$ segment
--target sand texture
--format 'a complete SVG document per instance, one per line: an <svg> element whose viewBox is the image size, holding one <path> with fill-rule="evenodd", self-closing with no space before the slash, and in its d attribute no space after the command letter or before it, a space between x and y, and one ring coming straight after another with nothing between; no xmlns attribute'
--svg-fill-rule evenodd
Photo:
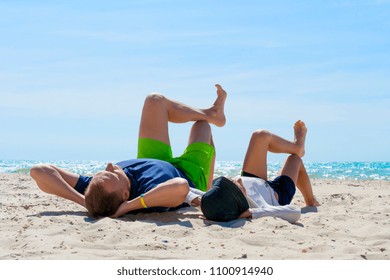
<svg viewBox="0 0 390 280"><path fill-rule="evenodd" d="M74 259L78 260L121 259L265 259L273 260L292 259L326 259L359 260L367 259L390 260L390 181L380 181L313 180L313 189L322 206L315 208L305 208L301 195L298 191L292 204L302 208L302 216L298 224L291 224L278 218L263 218L255 220L238 220L227 223L217 223L204 220L199 209L193 208L185 208L177 212L128 215L119 219L106 218L98 220L90 219L82 207L59 198L41 192L28 175L10 174L0 174L0 186L2 191L0 198L1 221L0 258L4 260L21 259Z"/></svg>

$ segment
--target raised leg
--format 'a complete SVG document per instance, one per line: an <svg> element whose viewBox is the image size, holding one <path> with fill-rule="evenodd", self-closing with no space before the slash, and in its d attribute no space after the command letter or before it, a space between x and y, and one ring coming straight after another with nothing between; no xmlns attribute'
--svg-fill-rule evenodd
<svg viewBox="0 0 390 280"><path fill-rule="evenodd" d="M199 142L203 142L211 145L215 149L210 125L207 122L203 121L197 121L199 122L195 122L191 129L191 130L189 138L188 145L192 143ZM214 154L212 161L210 165L210 174L208 180L207 186L207 190L211 188L213 178L214 174L215 160L216 155Z"/></svg>
<svg viewBox="0 0 390 280"><path fill-rule="evenodd" d="M210 174L208 179L207 190L207 191L211 189L213 180L214 178L215 163L216 157L216 152L215 147L212 136L211 139L210 145L213 146L215 151L212 161L210 165Z"/></svg>
<svg viewBox="0 0 390 280"><path fill-rule="evenodd" d="M264 130L258 130L253 133L248 147L244 161L243 167L243 171L250 173L259 177L267 181L267 152L279 153L283 153L296 154L302 150L301 145L284 139L268 131Z"/></svg>
<svg viewBox="0 0 390 280"><path fill-rule="evenodd" d="M217 126L223 126L226 121L224 113L224 106L227 95L220 85L216 85L217 91L217 97L213 105L207 109L197 109L176 101L171 100L160 94L151 94L146 98L142 113L139 134L139 138L149 138L161 141L165 143L170 144L168 128L168 123L183 123L191 121L204 121Z"/></svg>

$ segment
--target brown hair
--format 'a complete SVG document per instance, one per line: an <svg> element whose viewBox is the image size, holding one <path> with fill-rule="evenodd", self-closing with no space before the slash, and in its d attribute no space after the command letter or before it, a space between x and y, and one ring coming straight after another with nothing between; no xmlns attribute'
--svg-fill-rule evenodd
<svg viewBox="0 0 390 280"><path fill-rule="evenodd" d="M99 180L96 181L92 180L90 184L85 193L85 201L86 207L90 215L94 217L108 217L113 215L117 210L123 201L119 194L113 192L113 193L108 192L104 187L104 182Z"/></svg>

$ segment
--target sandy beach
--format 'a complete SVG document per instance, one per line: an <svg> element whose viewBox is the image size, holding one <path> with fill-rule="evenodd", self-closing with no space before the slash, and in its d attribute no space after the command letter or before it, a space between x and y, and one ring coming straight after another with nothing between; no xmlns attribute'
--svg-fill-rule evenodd
<svg viewBox="0 0 390 280"><path fill-rule="evenodd" d="M0 259L5 260L21 259L33 260L61 260L142 259L218 259L227 260L238 259L305 260L309 259L318 260L336 259L341 260L390 260L390 181L313 180L313 189L322 206L315 208L304 207L302 196L298 191L292 203L302 209L302 216L298 224L292 224L277 218L263 218L255 220L238 220L227 223L217 223L204 220L199 209L193 208L184 208L177 212L129 215L116 220L108 218L97 220L90 219L82 207L53 196L41 192L28 175L10 174L0 174L0 186L2 191L0 198L1 222Z"/></svg>

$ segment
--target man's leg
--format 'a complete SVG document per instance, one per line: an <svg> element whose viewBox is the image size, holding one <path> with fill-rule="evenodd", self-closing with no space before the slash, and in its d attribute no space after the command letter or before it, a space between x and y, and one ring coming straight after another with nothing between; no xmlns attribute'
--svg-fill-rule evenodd
<svg viewBox="0 0 390 280"><path fill-rule="evenodd" d="M213 140L211 128L209 124L207 122L203 121L198 121L192 126L188 142L188 145L193 144L191 143L202 142L211 145L214 149L215 151L215 148ZM207 184L207 189L208 191L211 187L214 175L215 159L216 156L214 152L213 158L210 165L210 172Z"/></svg>
<svg viewBox="0 0 390 280"><path fill-rule="evenodd" d="M295 155L290 155L287 159L280 173L282 175L286 175L290 177L294 182L294 183L303 195L305 202L307 206L319 206L320 204L314 196L311 183L309 177L305 168L302 160L299 156Z"/></svg>
<svg viewBox="0 0 390 280"><path fill-rule="evenodd" d="M213 105L207 109L200 109L194 108L176 101L171 100L160 94L152 94L147 97L144 104L139 131L139 138L149 138L161 141L169 145L170 144L168 128L168 123L183 123L193 121L204 121L217 126L222 126L226 123L224 112L224 106L227 95L220 85L216 85L217 91L217 97Z"/></svg>
<svg viewBox="0 0 390 280"><path fill-rule="evenodd" d="M216 157L216 152L215 147L212 136L210 144L214 149L215 152L214 153L213 158L210 165L210 172L207 185L207 191L211 189L213 180L214 178L215 163Z"/></svg>
<svg viewBox="0 0 390 280"><path fill-rule="evenodd" d="M258 130L253 133L245 157L243 167L243 171L257 176L267 181L267 152L280 153L296 154L299 156L304 156L304 147L306 134L307 130L303 122L297 121L294 126L294 132L295 138L294 143L265 130Z"/></svg>

